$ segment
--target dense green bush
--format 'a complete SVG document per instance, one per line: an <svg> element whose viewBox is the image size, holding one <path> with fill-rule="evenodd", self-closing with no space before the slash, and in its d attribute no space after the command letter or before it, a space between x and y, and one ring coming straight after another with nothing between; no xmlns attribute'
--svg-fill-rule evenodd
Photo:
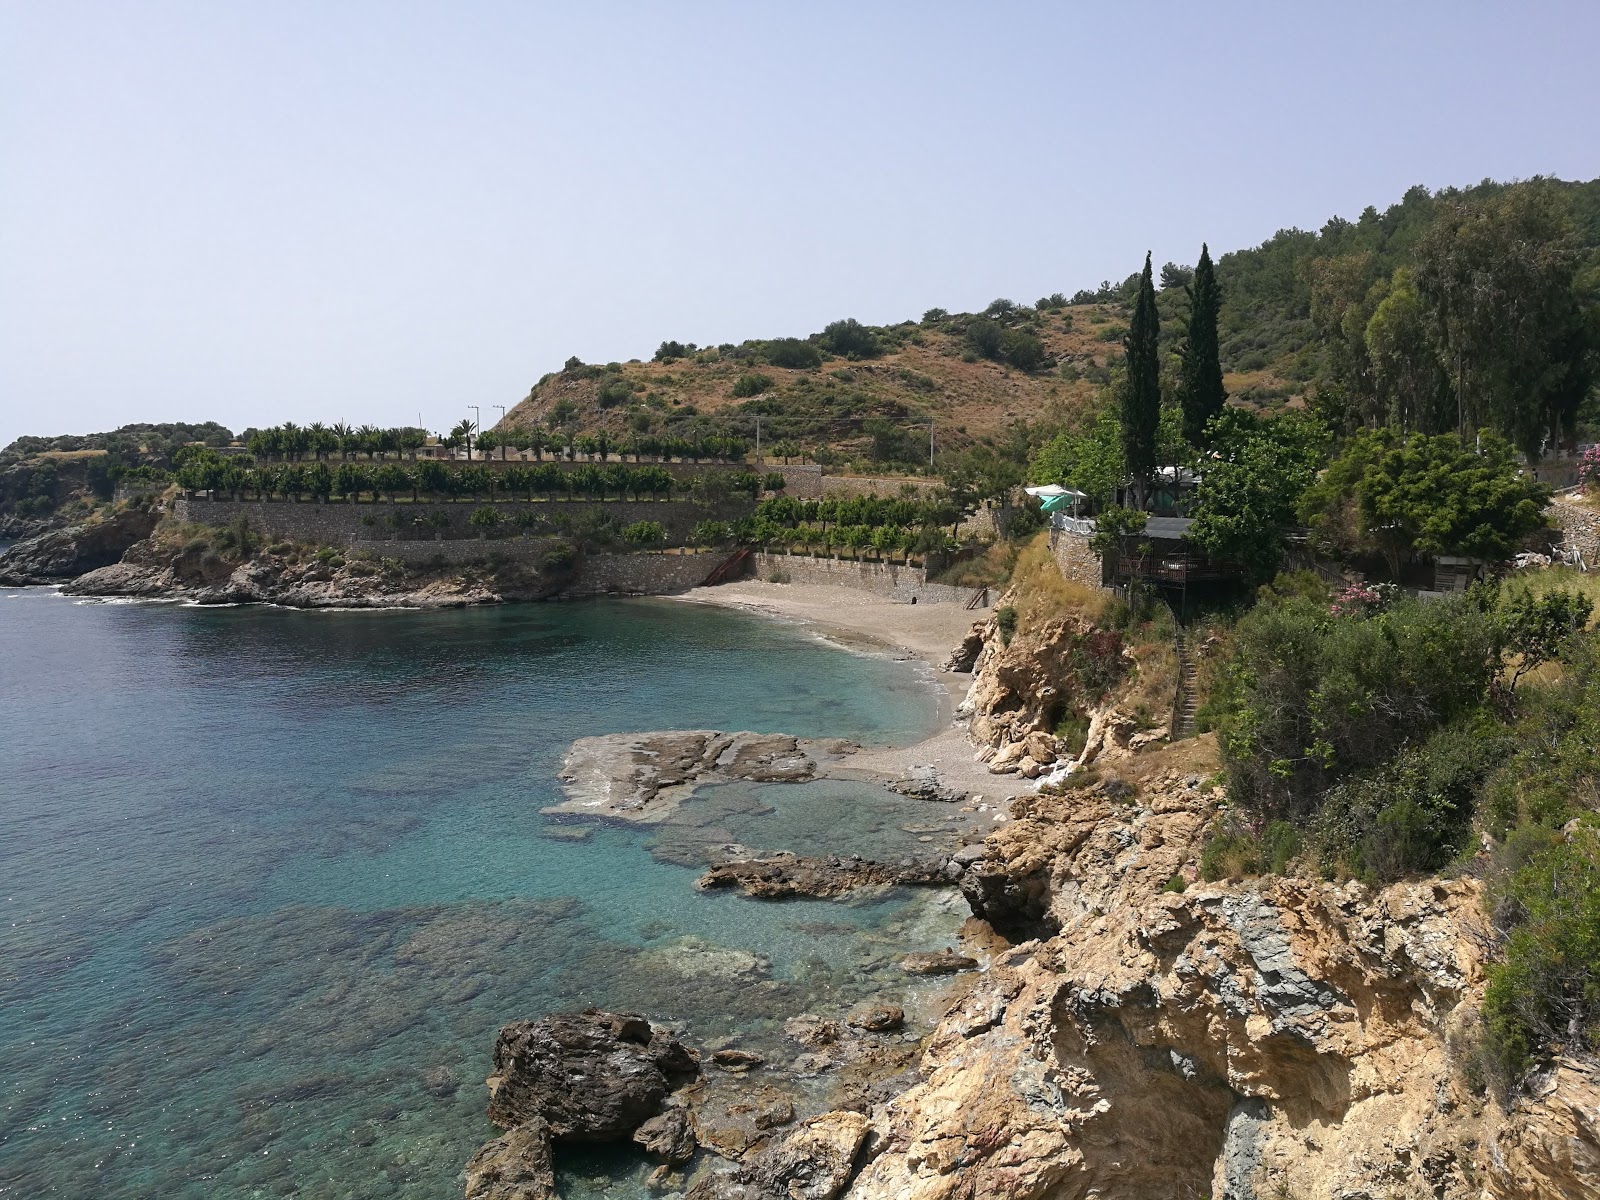
<svg viewBox="0 0 1600 1200"><path fill-rule="evenodd" d="M879 339L874 331L852 318L832 322L825 327L820 338L822 345L831 352L844 357L869 358L876 356L881 350Z"/></svg>
<svg viewBox="0 0 1600 1200"><path fill-rule="evenodd" d="M1007 329L1001 336L1000 355L1007 362L1023 371L1032 371L1042 365L1046 356L1043 345L1037 337L1028 331L1019 329Z"/></svg>
<svg viewBox="0 0 1600 1200"><path fill-rule="evenodd" d="M597 402L601 409L612 408L628 402L632 398L633 390L630 384L619 379L605 383L597 391Z"/></svg>
<svg viewBox="0 0 1600 1200"><path fill-rule="evenodd" d="M756 396L769 391L775 386L775 381L771 376L759 373L747 373L739 376L732 387L732 395L737 398L744 398Z"/></svg>
<svg viewBox="0 0 1600 1200"><path fill-rule="evenodd" d="M763 355L772 366L788 369L814 369L822 364L822 355L817 346L805 340L796 338L784 338L770 341L765 344Z"/></svg>
<svg viewBox="0 0 1600 1200"><path fill-rule="evenodd" d="M1324 797L1313 823L1317 854L1325 871L1358 876L1374 883L1388 883L1413 872L1438 870L1471 846L1476 799L1486 779L1511 750L1509 736L1499 723L1484 717L1440 730L1420 745L1406 748L1392 761L1339 783Z"/></svg>
<svg viewBox="0 0 1600 1200"><path fill-rule="evenodd" d="M1515 1078L1533 1057L1555 1042L1589 1053L1600 1051L1600 827L1580 823L1564 836L1534 835L1526 841L1545 843L1520 866L1508 872L1491 888L1498 925L1506 932L1503 960L1489 967L1483 1009L1487 1048L1504 1078Z"/></svg>
<svg viewBox="0 0 1600 1200"><path fill-rule="evenodd" d="M1337 615L1311 599L1294 597L1260 604L1239 621L1235 635L1235 651L1220 680L1219 741L1233 802L1266 819L1296 819L1308 814L1328 789L1346 777L1389 763L1402 748L1479 709L1498 664L1496 632L1490 615L1470 596L1427 603L1405 599L1371 615Z"/></svg>
<svg viewBox="0 0 1600 1200"><path fill-rule="evenodd" d="M660 544L666 540L666 530L659 522L646 520L630 523L622 529L621 536L626 543L636 546L646 546Z"/></svg>
<svg viewBox="0 0 1600 1200"><path fill-rule="evenodd" d="M968 324L965 335L966 344L975 353L983 358L997 359L1001 357L1003 343L1006 331L997 321L985 318L978 318Z"/></svg>

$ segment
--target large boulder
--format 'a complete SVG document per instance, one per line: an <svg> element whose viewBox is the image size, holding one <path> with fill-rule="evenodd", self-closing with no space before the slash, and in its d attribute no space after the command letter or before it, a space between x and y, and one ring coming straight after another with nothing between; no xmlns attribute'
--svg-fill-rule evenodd
<svg viewBox="0 0 1600 1200"><path fill-rule="evenodd" d="M150 536L158 520L158 513L142 508L127 508L103 519L51 530L15 544L0 559L0 586L23 586L47 583L75 577L119 561L134 544Z"/></svg>
<svg viewBox="0 0 1600 1200"><path fill-rule="evenodd" d="M509 1024L501 1029L494 1050L488 1116L508 1130L535 1120L543 1120L555 1140L604 1141L628 1139L641 1124L658 1113L667 1097L699 1074L696 1056L668 1031L655 1029L642 1016L589 1010Z"/></svg>

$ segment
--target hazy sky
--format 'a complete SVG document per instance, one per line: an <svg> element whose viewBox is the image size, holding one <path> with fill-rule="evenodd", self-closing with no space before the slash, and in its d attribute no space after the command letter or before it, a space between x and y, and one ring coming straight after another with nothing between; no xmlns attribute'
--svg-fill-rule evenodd
<svg viewBox="0 0 1600 1200"><path fill-rule="evenodd" d="M0 0L0 445L21 433L87 432L137 420L218 420L235 429L287 419L449 425L476 402L487 422L572 353L592 362L648 356L663 338L709 343L814 331L840 315L879 323L1122 279L1153 249L1156 263L1254 244L1277 230L1396 201L1405 189L1547 173L1577 179L1600 175L1600 3L1279 4L730 4L297 2Z"/></svg>

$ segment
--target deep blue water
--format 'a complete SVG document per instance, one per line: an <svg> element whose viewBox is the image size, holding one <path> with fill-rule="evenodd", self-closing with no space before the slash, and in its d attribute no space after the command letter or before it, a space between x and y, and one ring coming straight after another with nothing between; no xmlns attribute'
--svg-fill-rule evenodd
<svg viewBox="0 0 1600 1200"><path fill-rule="evenodd" d="M896 852L943 815L866 785L728 786L686 805L684 824L663 832L543 819L561 754L575 736L614 731L712 726L906 743L930 729L935 693L909 664L844 652L789 626L668 601L617 601L427 613L300 613L273 609L84 604L33 589L0 593L0 1197L443 1197L459 1194L459 1170L475 1145L494 1133L481 1114L493 1032L505 1020L588 1004L633 1008L685 1024L692 1036L771 1040L785 1016L870 992L890 951L946 943L956 918L948 904L900 894L854 903L769 904L693 890L698 837L773 849ZM636 1174L605 1162L567 1182L575 1194L637 1194Z"/></svg>

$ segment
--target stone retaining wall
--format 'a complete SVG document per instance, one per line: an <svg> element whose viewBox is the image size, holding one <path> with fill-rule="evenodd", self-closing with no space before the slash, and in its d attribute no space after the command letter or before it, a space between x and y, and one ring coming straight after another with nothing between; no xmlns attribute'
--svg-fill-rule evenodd
<svg viewBox="0 0 1600 1200"><path fill-rule="evenodd" d="M793 555L759 553L752 556L751 575L764 581L778 575L786 577L785 581L797 584L841 586L873 593L906 603L968 603L973 590L926 582L923 568L895 564Z"/></svg>
<svg viewBox="0 0 1600 1200"><path fill-rule="evenodd" d="M1100 557L1091 549L1089 536L1065 530L1057 530L1052 533L1052 548L1055 559L1063 577L1070 581L1099 590L1103 585L1102 563Z"/></svg>
<svg viewBox="0 0 1600 1200"><path fill-rule="evenodd" d="M492 507L502 519L488 541L492 544L521 540L522 529L511 524L519 514L529 513L536 522L525 531L533 538L566 536L604 519L621 527L643 519L661 523L672 541L686 540L693 526L709 517L731 521L752 511L749 502L733 503L713 512L686 501L499 501L490 506L473 502L374 503L210 500L177 498L172 513L178 521L225 526L243 514L256 529L296 540L354 548L355 544L407 541L480 541L479 529L467 523L471 512L480 507ZM440 514L449 523L438 530L420 521Z"/></svg>
<svg viewBox="0 0 1600 1200"><path fill-rule="evenodd" d="M564 597L586 597L604 595L661 595L683 592L702 584L710 573L728 556L724 553L683 554L665 553L640 553L636 554L591 554L581 559L572 583L560 593Z"/></svg>
<svg viewBox="0 0 1600 1200"><path fill-rule="evenodd" d="M343 547L351 554L366 554L378 559L391 558L410 564L447 563L452 565L497 560L539 565L549 550L564 543L558 538L543 537L490 539L462 538L447 540L418 539L380 540L353 539Z"/></svg>
<svg viewBox="0 0 1600 1200"><path fill-rule="evenodd" d="M1564 548L1577 549L1582 556L1585 566L1591 569L1600 564L1600 513L1563 499L1557 498L1550 503L1547 513L1550 524L1562 531Z"/></svg>

